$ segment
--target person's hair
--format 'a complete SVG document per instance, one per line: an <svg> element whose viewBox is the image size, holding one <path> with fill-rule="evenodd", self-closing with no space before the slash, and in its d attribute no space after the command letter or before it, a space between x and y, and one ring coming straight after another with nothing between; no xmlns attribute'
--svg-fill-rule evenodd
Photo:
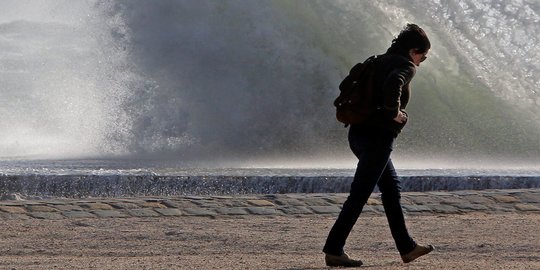
<svg viewBox="0 0 540 270"><path fill-rule="evenodd" d="M430 49L431 45L429 40L426 34L422 28L415 24L407 24L399 34L397 37L392 40L391 46L388 50L388 52L393 53L408 54L411 49L413 49L418 53L425 53Z"/></svg>

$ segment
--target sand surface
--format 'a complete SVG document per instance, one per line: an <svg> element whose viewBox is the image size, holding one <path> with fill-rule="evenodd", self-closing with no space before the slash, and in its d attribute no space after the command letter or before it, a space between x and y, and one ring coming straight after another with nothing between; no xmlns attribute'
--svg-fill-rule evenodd
<svg viewBox="0 0 540 270"><path fill-rule="evenodd" d="M0 269L289 269L326 269L321 250L326 235L335 218L312 215L303 217L272 216L268 217L251 216L243 218L218 217L134 218L61 220L1 220ZM418 242L434 244L437 249L433 253L410 264L403 264L394 246L384 216L362 216L351 235L346 250L352 257L362 259L367 269L540 269L540 214L489 214L475 213L463 215L447 215L411 216L407 218L410 231Z"/></svg>

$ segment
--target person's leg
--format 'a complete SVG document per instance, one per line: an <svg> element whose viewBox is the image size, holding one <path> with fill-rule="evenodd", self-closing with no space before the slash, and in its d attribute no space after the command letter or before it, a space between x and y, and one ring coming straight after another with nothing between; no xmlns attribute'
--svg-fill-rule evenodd
<svg viewBox="0 0 540 270"><path fill-rule="evenodd" d="M410 252L416 247L416 243L410 236L406 227L404 216L400 202L401 195L400 193L401 189L400 182L393 165L393 164L390 158L378 183L378 186L381 193L381 197L392 235L395 241L397 249L402 256Z"/></svg>
<svg viewBox="0 0 540 270"><path fill-rule="evenodd" d="M344 254L344 248L346 240L349 234L357 220L363 208L379 179L388 161L392 148L394 138L390 134L358 129L353 126L349 133L349 140L352 151L359 159L354 179L351 185L350 195L345 202L341 211L334 225L330 231L325 245L323 249L325 253L338 256Z"/></svg>

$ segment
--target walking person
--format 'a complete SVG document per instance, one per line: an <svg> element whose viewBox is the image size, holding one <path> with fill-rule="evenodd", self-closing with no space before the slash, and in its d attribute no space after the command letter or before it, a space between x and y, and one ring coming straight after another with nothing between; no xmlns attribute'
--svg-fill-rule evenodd
<svg viewBox="0 0 540 270"><path fill-rule="evenodd" d="M362 261L351 259L344 251L346 240L376 185L380 188L382 202L392 235L403 262L408 263L419 257L427 254L434 249L431 245L424 246L416 243L409 234L405 222L400 200L401 185L390 157L394 141L408 120L407 114L404 110L409 100L410 94L409 84L414 76L417 68L426 58L431 45L426 33L418 25L408 23L392 42L386 53L375 58L374 84L375 99L378 103L378 109L366 120L360 124L352 124L349 130L348 139L351 150L358 159L357 167L351 187L350 194L344 204L340 214L330 231L323 250L325 254L325 261L328 266L356 267L362 265Z"/></svg>

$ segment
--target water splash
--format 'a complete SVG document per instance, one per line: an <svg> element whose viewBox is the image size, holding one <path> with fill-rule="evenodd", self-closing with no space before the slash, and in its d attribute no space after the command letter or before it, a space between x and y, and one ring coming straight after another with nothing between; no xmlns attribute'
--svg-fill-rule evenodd
<svg viewBox="0 0 540 270"><path fill-rule="evenodd" d="M374 53L383 53L392 38L406 22L415 21L427 30L433 43L428 61L420 68L413 84L413 99L409 109L412 120L400 138L396 153L398 159L437 160L454 156L470 160L497 156L534 163L540 155L540 114L539 73L538 24L539 4L533 1L403 1L391 0L374 3L344 0L332 1L155 1L72 1L8 1L0 15L0 80L3 84L0 129L0 151L4 157L23 157L146 156L151 158L202 159L212 161L280 160L286 158L319 160L352 159L345 141L345 131L333 118L332 100L336 94L336 86L352 64Z"/></svg>
<svg viewBox="0 0 540 270"><path fill-rule="evenodd" d="M2 50L0 57L0 79L2 88L0 113L4 116L0 122L1 135L0 150L2 156L16 156L33 157L37 156L60 157L95 155L110 152L125 152L125 147L110 139L115 136L127 137L130 129L129 117L122 107L129 93L125 91L125 83L130 81L131 71L125 67L125 50L117 46L110 36L113 32L108 21L103 19L94 5L87 2L79 2L17 1L4 10L11 15L2 18L11 20L0 24L0 46ZM13 7L20 13L11 13L9 7Z"/></svg>

